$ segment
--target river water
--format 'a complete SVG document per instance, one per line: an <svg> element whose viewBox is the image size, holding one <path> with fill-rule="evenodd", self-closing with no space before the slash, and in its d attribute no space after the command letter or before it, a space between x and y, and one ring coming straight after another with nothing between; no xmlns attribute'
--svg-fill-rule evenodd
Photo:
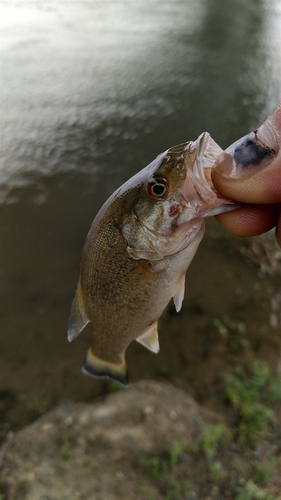
<svg viewBox="0 0 281 500"><path fill-rule="evenodd" d="M82 336L72 345L66 343L67 318L78 274L79 258L85 236L98 209L115 188L149 162L160 152L175 144L194 139L206 129L223 148L258 125L281 99L281 5L279 0L142 0L45 0L2 0L0 10L2 47L1 54L0 274L1 281L0 323L0 388L6 413L17 407L16 423L24 422L64 397L92 399L106 387L80 376L80 366L89 342L89 335ZM204 310L208 316L194 320L194 332L199 321L202 329L211 316L233 313L233 291L253 298L244 321L267 328L273 294L278 303L278 283L257 277L257 270L247 266L242 258L235 256L222 242L226 239L233 246L238 244L212 223L209 229L210 243L205 243L190 272L196 291L186 291L196 310ZM148 366L153 363L141 347L136 347L139 366L133 373L134 379L156 375ZM256 312L258 303L264 304L264 314ZM163 353L161 374L168 362ZM225 270L225 281L221 282L221 265ZM206 275L209 271L211 280L206 285Z"/></svg>

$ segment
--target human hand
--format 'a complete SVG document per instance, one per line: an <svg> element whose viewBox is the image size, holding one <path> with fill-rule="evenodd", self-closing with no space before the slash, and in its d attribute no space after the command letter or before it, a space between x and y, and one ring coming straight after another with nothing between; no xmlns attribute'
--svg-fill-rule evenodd
<svg viewBox="0 0 281 500"><path fill-rule="evenodd" d="M221 196L245 204L232 212L217 215L216 218L220 224L233 234L239 236L252 236L266 232L276 226L276 237L277 243L281 248L281 102L275 110L257 130L238 140L222 153L213 171L212 178L215 187Z"/></svg>

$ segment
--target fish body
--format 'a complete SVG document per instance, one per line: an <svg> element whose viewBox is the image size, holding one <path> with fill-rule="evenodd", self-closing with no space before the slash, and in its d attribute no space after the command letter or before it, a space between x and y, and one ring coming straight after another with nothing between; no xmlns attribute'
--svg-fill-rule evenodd
<svg viewBox="0 0 281 500"><path fill-rule="evenodd" d="M82 369L84 373L96 376L108 376L127 386L129 381L124 352L132 340L136 340L156 354L159 350L157 320L172 297L177 311L181 308L185 287L185 274L204 234L204 218L233 209L235 205L229 201L218 198L212 186L211 173L215 161L222 150L205 131L195 142L187 142L171 148L158 156L155 160L120 187L105 203L96 216L89 231L81 257L80 274L69 321L68 338L71 342L90 321L92 328L92 346L88 352Z"/></svg>

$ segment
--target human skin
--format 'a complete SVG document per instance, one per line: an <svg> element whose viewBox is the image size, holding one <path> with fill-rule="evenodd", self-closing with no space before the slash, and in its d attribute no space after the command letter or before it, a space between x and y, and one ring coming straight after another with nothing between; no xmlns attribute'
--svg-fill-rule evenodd
<svg viewBox="0 0 281 500"><path fill-rule="evenodd" d="M237 141L232 145L221 155L213 172L212 177L214 185L220 195L242 204L242 206L234 211L215 216L219 223L235 236L253 236L266 232L275 226L277 243L281 248L281 102L275 110L257 130Z"/></svg>

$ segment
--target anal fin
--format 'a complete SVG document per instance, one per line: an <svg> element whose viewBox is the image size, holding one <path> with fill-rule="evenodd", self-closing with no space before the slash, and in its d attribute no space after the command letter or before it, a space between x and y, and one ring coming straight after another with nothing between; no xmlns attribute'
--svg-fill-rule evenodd
<svg viewBox="0 0 281 500"><path fill-rule="evenodd" d="M175 292L173 296L173 299L176 311L179 312L182 306L182 304L185 292L185 272L184 272L178 281L177 285L176 286Z"/></svg>
<svg viewBox="0 0 281 500"><path fill-rule="evenodd" d="M70 342L76 338L81 331L89 322L89 320L86 315L83 303L81 286L79 281L78 284L74 299L73 300L71 310L68 327L68 341Z"/></svg>
<svg viewBox="0 0 281 500"><path fill-rule="evenodd" d="M120 383L125 386L129 386L129 379L128 372L125 360L120 363L115 363L109 362L99 358L93 354L91 347L88 351L82 367L82 372L86 375L94 377L108 377Z"/></svg>
<svg viewBox="0 0 281 500"><path fill-rule="evenodd" d="M160 349L159 345L158 336L157 321L156 321L151 325L143 332L141 336L136 339L138 342L151 351L155 353L158 353Z"/></svg>

